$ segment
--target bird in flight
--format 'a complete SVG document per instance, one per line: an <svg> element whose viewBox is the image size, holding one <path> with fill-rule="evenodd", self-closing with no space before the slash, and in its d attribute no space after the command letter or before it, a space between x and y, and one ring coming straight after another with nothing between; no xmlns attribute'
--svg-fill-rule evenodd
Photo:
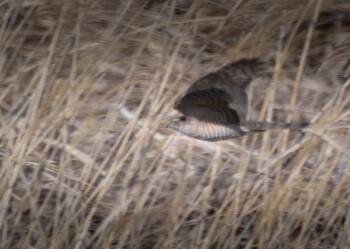
<svg viewBox="0 0 350 249"><path fill-rule="evenodd" d="M307 127L309 124L276 123L249 121L246 120L248 109L248 105L247 88L252 80L261 77L271 77L272 73L267 64L257 59L243 59L227 65L215 72L209 74L199 79L189 87L184 96L174 103L174 109L182 114L170 120L166 127L172 129L192 138L208 141L216 141L225 140L250 134L275 129L301 129Z"/></svg>

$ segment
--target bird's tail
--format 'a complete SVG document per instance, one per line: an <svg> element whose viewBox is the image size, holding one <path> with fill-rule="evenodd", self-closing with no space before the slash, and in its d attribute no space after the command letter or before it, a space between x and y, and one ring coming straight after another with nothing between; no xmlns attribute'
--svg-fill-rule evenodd
<svg viewBox="0 0 350 249"><path fill-rule="evenodd" d="M298 124L294 123L274 123L253 121L249 121L244 124L241 127L243 131L248 133L263 132L269 130L284 129L297 130L304 129L310 126L310 123L302 123Z"/></svg>

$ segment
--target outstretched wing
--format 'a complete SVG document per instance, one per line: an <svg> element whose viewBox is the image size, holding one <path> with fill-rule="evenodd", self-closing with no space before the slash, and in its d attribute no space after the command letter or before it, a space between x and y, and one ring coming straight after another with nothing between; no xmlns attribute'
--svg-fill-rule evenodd
<svg viewBox="0 0 350 249"><path fill-rule="evenodd" d="M217 95L229 95L230 99L226 97L227 106L238 114L242 123L246 120L248 109L248 99L246 90L252 80L262 76L268 76L271 72L265 63L257 59L243 59L227 65L215 72L207 75L195 82L186 92L187 95L200 90L215 88L223 91Z"/></svg>
<svg viewBox="0 0 350 249"><path fill-rule="evenodd" d="M230 125L234 124L239 125L241 124L241 120L239 115L236 110L230 108L229 105L233 100L230 94L223 90L215 87L211 87L206 89L196 90L192 91L188 93L182 98L175 103L174 108L183 114L188 117L192 117L200 121L224 125Z"/></svg>

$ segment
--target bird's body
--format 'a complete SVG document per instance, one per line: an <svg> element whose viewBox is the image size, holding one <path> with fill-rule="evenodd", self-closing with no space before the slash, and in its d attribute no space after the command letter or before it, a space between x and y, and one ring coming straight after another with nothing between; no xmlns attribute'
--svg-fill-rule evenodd
<svg viewBox="0 0 350 249"><path fill-rule="evenodd" d="M266 64L256 59L244 59L227 65L215 72L209 74L199 79L189 87L184 96L175 103L174 108L183 115L169 122L167 127L178 131L185 135L195 138L208 141L218 141L243 136L243 135L273 129L297 129L302 127L295 124L280 124L261 122L246 122L248 107L247 88L252 80L261 77L271 76L272 72Z"/></svg>

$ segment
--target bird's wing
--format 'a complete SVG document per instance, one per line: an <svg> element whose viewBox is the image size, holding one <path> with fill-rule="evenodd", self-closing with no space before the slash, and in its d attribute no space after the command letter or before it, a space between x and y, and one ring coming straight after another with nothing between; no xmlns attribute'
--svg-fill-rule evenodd
<svg viewBox="0 0 350 249"><path fill-rule="evenodd" d="M220 97L224 101L227 108L229 108L237 113L241 122L245 122L248 110L248 99L246 91L246 87L242 87L242 85L248 85L250 80L244 78L242 79L233 79L224 74L219 70L218 72L212 73L200 79L193 84L187 91L185 97L188 95L190 96L199 91L204 91L213 92L217 100L216 102L220 101ZM216 89L215 92L211 90Z"/></svg>
<svg viewBox="0 0 350 249"><path fill-rule="evenodd" d="M229 64L218 70L205 76L197 81L187 90L186 94L189 94L195 91L216 88L222 90L225 94L230 96L230 99L226 98L228 101L228 107L236 112L239 116L242 123L246 120L248 109L248 99L246 90L252 80L261 77L271 76L271 70L265 62L258 59L242 59Z"/></svg>
<svg viewBox="0 0 350 249"><path fill-rule="evenodd" d="M182 98L175 103L174 108L186 116L190 116L195 118L200 121L225 125L230 125L235 124L240 125L241 121L240 117L236 110L230 108L229 105L233 101L231 95L225 91L221 89L214 87L204 89L192 91L188 93Z"/></svg>

